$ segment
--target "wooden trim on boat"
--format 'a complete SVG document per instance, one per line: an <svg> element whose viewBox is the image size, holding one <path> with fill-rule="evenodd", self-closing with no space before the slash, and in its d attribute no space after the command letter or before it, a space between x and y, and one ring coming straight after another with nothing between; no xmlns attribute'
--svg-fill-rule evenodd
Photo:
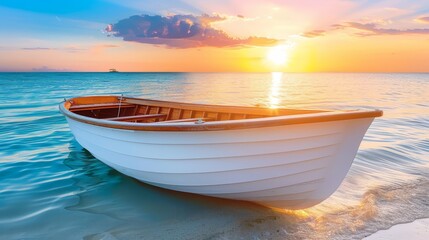
<svg viewBox="0 0 429 240"><path fill-rule="evenodd" d="M189 118L185 119L170 120L159 122L160 123L173 123L184 122L188 122L205 121L212 121L215 119L211 118Z"/></svg>
<svg viewBox="0 0 429 240"><path fill-rule="evenodd" d="M70 109L76 109L76 105L94 105L107 104L120 103L117 96L94 96L89 97L79 97L68 100L60 104L60 111L67 117L76 121L103 127L131 130L146 131L210 131L229 130L270 127L285 125L300 124L368 118L380 117L384 113L380 110L331 111L320 110L277 109L249 107L212 105L170 102L126 97L122 97L121 107L130 105L134 107L146 106L146 108L142 108L143 114L141 113L136 116L120 116L116 118L105 119L88 117L81 115ZM145 123L126 121L135 121L142 117L149 118L164 115L164 121ZM171 119L172 112L175 108L178 112L179 119ZM217 119L205 122L204 119L209 119L208 113L212 113ZM203 111L202 117L194 117L194 113ZM221 120L219 114L227 114L228 119ZM202 119L203 121L179 121L187 119ZM166 112L160 112L162 108L171 108ZM189 117L184 114L185 111L191 112ZM82 107L82 109L91 110L90 109ZM132 111L137 113L137 110Z"/></svg>
<svg viewBox="0 0 429 240"><path fill-rule="evenodd" d="M168 116L165 114L152 114L150 115L143 115L125 116L122 117L106 118L102 120L119 121L136 121L148 119L164 119Z"/></svg>
<svg viewBox="0 0 429 240"><path fill-rule="evenodd" d="M101 103L99 104L92 104L74 105L70 106L69 110L72 111L77 111L94 110L105 109L114 108L119 108L117 107L121 106L121 108L135 107L135 105L127 103Z"/></svg>

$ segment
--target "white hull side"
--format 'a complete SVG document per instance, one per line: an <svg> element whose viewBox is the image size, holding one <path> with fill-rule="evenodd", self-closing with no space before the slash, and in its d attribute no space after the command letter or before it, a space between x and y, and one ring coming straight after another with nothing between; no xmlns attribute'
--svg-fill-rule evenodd
<svg viewBox="0 0 429 240"><path fill-rule="evenodd" d="M211 196L256 202L266 206L294 209L310 207L329 197L338 187L348 172L363 137L373 118L368 118L317 123L300 124L237 130L183 132L137 131L108 128L82 123L68 118L69 125L78 142L97 158L113 168L129 176L150 184L169 189Z"/></svg>

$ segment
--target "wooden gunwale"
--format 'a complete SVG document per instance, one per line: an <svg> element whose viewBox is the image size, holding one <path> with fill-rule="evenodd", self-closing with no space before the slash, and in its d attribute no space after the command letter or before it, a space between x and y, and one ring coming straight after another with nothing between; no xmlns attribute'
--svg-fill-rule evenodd
<svg viewBox="0 0 429 240"><path fill-rule="evenodd" d="M115 103L106 103L104 104L91 104L77 105L73 105L68 109L71 111L76 111L95 110L103 109L118 108L120 105L121 107L122 108L131 108L136 106L134 104L122 103L123 104Z"/></svg>
<svg viewBox="0 0 429 240"><path fill-rule="evenodd" d="M380 110L373 110L337 111L315 110L281 109L273 109L249 107L210 105L203 105L187 103L182 103L153 100L124 97L121 104L142 105L146 105L148 110L149 106L158 107L158 112L162 107L180 109L179 115L183 114L182 109L194 111L201 111L232 114L259 115L264 116L260 118L249 118L236 120L211 121L202 123L177 121L148 123L138 123L118 121L113 121L88 117L77 114L69 110L77 102L84 102L90 104L95 104L90 100L93 98L95 102L107 99L111 100L116 96L97 96L95 97L89 97L74 98L60 104L60 111L67 117L76 121L98 126L111 128L144 131L209 131L230 130L254 128L271 127L285 125L301 124L334 121L351 120L351 119L380 117L384 113Z"/></svg>
<svg viewBox="0 0 429 240"><path fill-rule="evenodd" d="M168 120L160 122L157 123L170 123L187 122L195 122L200 120L205 121L212 121L215 119L211 118L188 118L184 119L170 120Z"/></svg>
<svg viewBox="0 0 429 240"><path fill-rule="evenodd" d="M102 120L119 121L136 121L148 119L160 119L164 118L164 119L168 116L165 114L151 114L149 115L139 115L129 116L119 117L109 118L105 118Z"/></svg>

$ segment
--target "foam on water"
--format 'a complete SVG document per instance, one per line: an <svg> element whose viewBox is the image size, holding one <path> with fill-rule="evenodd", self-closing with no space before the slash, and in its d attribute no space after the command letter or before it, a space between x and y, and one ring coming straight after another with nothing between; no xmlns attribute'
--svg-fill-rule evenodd
<svg viewBox="0 0 429 240"><path fill-rule="evenodd" d="M131 239L137 238L214 239L360 239L380 229L386 229L393 225L429 216L429 74L251 74L119 73L0 73L0 239L46 239ZM249 203L218 199L164 190L141 183L119 173L97 160L74 140L65 120L58 111L57 105L65 98L84 95L120 94L164 100L233 105L300 108L350 109L378 107L386 112L382 118L376 119L366 135L350 171L341 186L329 199L312 208L298 211L276 210Z"/></svg>

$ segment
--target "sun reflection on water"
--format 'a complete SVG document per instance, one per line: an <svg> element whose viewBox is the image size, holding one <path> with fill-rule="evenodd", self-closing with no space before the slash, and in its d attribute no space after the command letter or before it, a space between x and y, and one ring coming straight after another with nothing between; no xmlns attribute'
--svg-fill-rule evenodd
<svg viewBox="0 0 429 240"><path fill-rule="evenodd" d="M269 99L269 107L272 108L278 108L280 103L280 90L282 82L283 73L281 72L272 72L272 76L270 92Z"/></svg>

